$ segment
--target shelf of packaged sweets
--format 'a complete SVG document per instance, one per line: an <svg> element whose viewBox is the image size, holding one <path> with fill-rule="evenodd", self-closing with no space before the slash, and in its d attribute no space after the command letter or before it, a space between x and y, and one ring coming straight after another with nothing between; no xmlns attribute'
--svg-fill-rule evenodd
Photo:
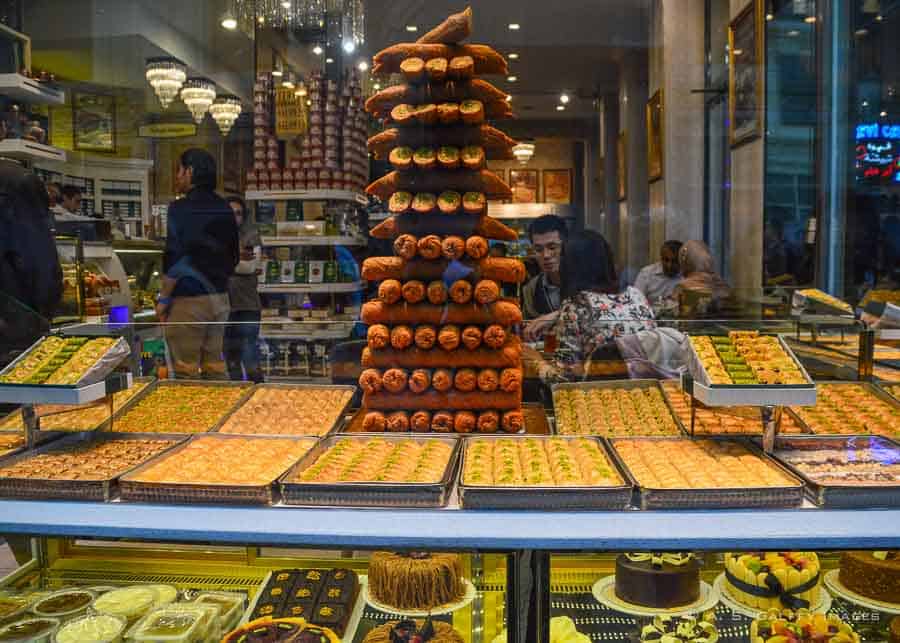
<svg viewBox="0 0 900 643"><path fill-rule="evenodd" d="M5 73L0 75L0 94L11 99L29 104L52 105L64 105L66 99L64 90L56 88L18 73Z"/></svg>
<svg viewBox="0 0 900 643"><path fill-rule="evenodd" d="M364 205L368 205L368 197L364 194L348 190L341 190L324 189L320 190L289 190L249 191L245 193L245 199L249 201L274 201L283 200L306 201L346 201Z"/></svg>
<svg viewBox="0 0 900 643"><path fill-rule="evenodd" d="M356 282L322 283L292 283L262 284L258 286L259 293L284 293L288 294L305 293L350 293L359 291L364 288L364 283Z"/></svg>
<svg viewBox="0 0 900 643"><path fill-rule="evenodd" d="M351 236L323 236L308 235L304 236L284 236L280 237L266 236L261 236L261 245L266 246L363 246L367 244L366 238Z"/></svg>

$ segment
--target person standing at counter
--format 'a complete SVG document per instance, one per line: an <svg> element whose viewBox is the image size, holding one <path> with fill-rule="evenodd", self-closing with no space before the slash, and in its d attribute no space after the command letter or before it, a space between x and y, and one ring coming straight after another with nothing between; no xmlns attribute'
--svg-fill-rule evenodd
<svg viewBox="0 0 900 643"><path fill-rule="evenodd" d="M261 304L257 289L258 284L260 240L257 228L247 219L245 202L240 197L232 196L226 199L234 214L235 221L239 229L240 260L229 282L229 298L231 309L224 339L226 365L231 380L242 381L245 373L248 380L258 383L263 381L260 365L258 344L261 316Z"/></svg>
<svg viewBox="0 0 900 643"><path fill-rule="evenodd" d="M156 308L157 316L165 325L165 335L176 376L191 378L216 378L225 376L225 364L222 356L225 325L230 313L228 293L229 280L240 260L238 229L232 209L224 199L215 192L217 172L215 160L206 150L193 148L182 153L175 179L175 190L186 195L169 205L166 245L163 260L164 276Z"/></svg>
<svg viewBox="0 0 900 643"><path fill-rule="evenodd" d="M523 311L526 320L530 320L524 331L527 341L537 341L555 323L561 302L560 273L560 262L563 246L567 237L567 229L564 220L554 215L545 215L536 219L529 227L529 236L541 273L529 281L522 289Z"/></svg>
<svg viewBox="0 0 900 643"><path fill-rule="evenodd" d="M597 349L613 342L616 338L655 328L654 314L644 294L631 286L620 292L612 251L606 239L596 231L586 230L577 237L565 243L560 268L562 302L554 329L559 345L549 361L544 360L537 351L527 348L524 354L525 359L537 360L537 370L542 380L549 382L579 379L584 375L584 364Z"/></svg>

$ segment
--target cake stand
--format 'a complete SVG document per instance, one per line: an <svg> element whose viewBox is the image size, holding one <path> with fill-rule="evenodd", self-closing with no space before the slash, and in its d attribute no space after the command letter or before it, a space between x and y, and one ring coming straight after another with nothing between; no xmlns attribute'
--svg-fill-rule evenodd
<svg viewBox="0 0 900 643"><path fill-rule="evenodd" d="M615 575L610 575L597 581L592 588L592 594L599 603L613 610L634 616L653 617L660 615L677 616L682 616L700 613L713 608L719 601L718 591L705 582L700 581L700 592L697 600L689 604L672 608L656 608L628 603L615 595Z"/></svg>
<svg viewBox="0 0 900 643"><path fill-rule="evenodd" d="M837 596L857 605L879 612L894 615L900 615L900 604L885 602L863 596L849 589L840 581L839 574L839 570L835 569L826 573L824 577L824 585Z"/></svg>
<svg viewBox="0 0 900 643"><path fill-rule="evenodd" d="M413 609L401 609L381 603L372 597L370 592L368 583L364 584L361 589L364 594L364 599L367 604L380 611L389 614L407 617L425 617L432 615L450 614L467 606L474 600L476 592L474 585L467 579L462 579L465 587L465 592L463 597L459 601L452 603L436 607L429 610Z"/></svg>
<svg viewBox="0 0 900 643"><path fill-rule="evenodd" d="M734 612L755 619L768 610L765 609L749 607L740 603L730 596L725 581L725 573L723 572L714 580L714 585L720 598L721 603ZM819 593L819 600L810 606L809 611L816 613L827 613L831 607L832 603L831 595L823 588Z"/></svg>

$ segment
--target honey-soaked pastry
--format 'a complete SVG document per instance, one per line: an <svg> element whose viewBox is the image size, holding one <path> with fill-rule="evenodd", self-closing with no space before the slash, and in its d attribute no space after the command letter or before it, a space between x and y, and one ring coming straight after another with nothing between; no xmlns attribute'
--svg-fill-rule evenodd
<svg viewBox="0 0 900 643"><path fill-rule="evenodd" d="M368 432L384 432L386 428L386 417L383 413L371 411L366 413L363 419L363 431Z"/></svg>
<svg viewBox="0 0 900 643"><path fill-rule="evenodd" d="M613 437L681 435L679 428L658 388L652 386L643 388L569 388L556 390L553 395L557 432L562 435L580 434Z"/></svg>
<svg viewBox="0 0 900 643"><path fill-rule="evenodd" d="M393 304L399 301L403 296L403 287L398 279L387 279L379 284L378 291L378 296L380 300L388 304Z"/></svg>
<svg viewBox="0 0 900 643"><path fill-rule="evenodd" d="M432 234L433 235L428 235L418 240L417 247L418 253L422 258L430 260L437 259L442 256L442 243L439 236Z"/></svg>
<svg viewBox="0 0 900 643"><path fill-rule="evenodd" d="M391 331L385 324L372 324L367 331L367 346L373 350L378 350L383 349L390 345L391 341Z"/></svg>
<svg viewBox="0 0 900 643"><path fill-rule="evenodd" d="M452 260L460 259L465 255L466 249L465 242L462 237L456 236L447 236L442 242L442 253L445 258Z"/></svg>
<svg viewBox="0 0 900 643"><path fill-rule="evenodd" d="M426 295L429 302L434 305L442 305L447 302L448 296L448 291L446 285L440 280L430 281L427 287L427 291Z"/></svg>
<svg viewBox="0 0 900 643"><path fill-rule="evenodd" d="M410 428L409 414L404 411L397 411L388 415L386 421L386 430L392 432L408 432Z"/></svg>
<svg viewBox="0 0 900 643"><path fill-rule="evenodd" d="M459 327L453 324L449 324L441 327L438 337L438 342L443 349L447 351L451 351L455 350L459 347L461 338Z"/></svg>
<svg viewBox="0 0 900 643"><path fill-rule="evenodd" d="M484 167L486 159L486 151L484 147L473 145L467 145L462 149L461 154L462 162L465 168L471 170L478 170Z"/></svg>
<svg viewBox="0 0 900 643"><path fill-rule="evenodd" d="M484 193L473 191L468 191L463 196L463 209L466 214L475 215L483 213L487 206L487 198Z"/></svg>
<svg viewBox="0 0 900 643"><path fill-rule="evenodd" d="M465 463L462 475L463 484L471 486L546 487L606 487L623 485L623 480L597 440L589 438L550 438L517 437L493 439L473 438L466 440Z"/></svg>
<svg viewBox="0 0 900 643"><path fill-rule="evenodd" d="M316 443L315 439L243 437L223 439L212 436L197 436L183 448L175 450L156 460L146 468L129 478L134 482L177 484L203 484L262 485L272 483L305 454Z"/></svg>
<svg viewBox="0 0 900 643"><path fill-rule="evenodd" d="M477 378L477 386L480 391L485 392L492 392L497 390L500 385L500 377L495 369L487 368L479 371Z"/></svg>
<svg viewBox="0 0 900 643"><path fill-rule="evenodd" d="M426 74L428 77L429 81L436 83L442 82L446 79L448 71L448 62L446 58L435 58L428 61L425 66Z"/></svg>
<svg viewBox="0 0 900 643"><path fill-rule="evenodd" d="M412 202L412 209L419 214L427 214L436 208L436 196L432 193L420 192L415 195Z"/></svg>
<svg viewBox="0 0 900 643"><path fill-rule="evenodd" d="M429 432L431 429L431 423L432 419L430 411L421 410L413 413L410 418L410 426L412 431L419 432Z"/></svg>
<svg viewBox="0 0 900 643"><path fill-rule="evenodd" d="M516 141L495 127L486 124L476 127L455 126L436 129L391 127L370 137L367 141L367 149L378 159L386 159L393 148L399 146L415 147L421 145L450 145L459 147L472 146L481 150L482 158L489 158L493 160L514 160L512 148L516 145ZM468 86L478 86L479 81L475 79ZM496 102L496 97L483 97Z"/></svg>
<svg viewBox="0 0 900 643"><path fill-rule="evenodd" d="M507 75L509 70L506 61L502 55L489 46L476 44L460 45L403 43L398 43L380 51L373 58L373 64L372 73L377 76L385 76L399 72L401 63L411 57L417 57L426 61L436 58L445 58L452 59L464 56L471 57L473 62L472 74L480 76L487 75Z"/></svg>
<svg viewBox="0 0 900 643"><path fill-rule="evenodd" d="M900 407L879 397L861 383L842 383L838 384L818 383L816 405L811 407L796 407L792 409L815 434L876 434L894 438L900 432Z"/></svg>
<svg viewBox="0 0 900 643"><path fill-rule="evenodd" d="M382 390L383 384L383 380L381 372L378 369L370 368L364 370L360 375L358 382L363 391L369 393L376 393Z"/></svg>
<svg viewBox="0 0 900 643"><path fill-rule="evenodd" d="M480 304L489 304L497 301L500 297L500 287L495 281L489 280L481 280L476 285L474 291L474 299Z"/></svg>
<svg viewBox="0 0 900 643"><path fill-rule="evenodd" d="M282 435L299 435L322 436L335 425L354 394L352 388L334 388L303 385L296 387L258 387L251 396L235 413L230 416L219 430L220 433Z"/></svg>
<svg viewBox="0 0 900 643"><path fill-rule="evenodd" d="M371 183L366 189L367 194L386 201L396 191L414 191L418 193L413 203L413 209L419 211L416 202L420 194L430 194L433 200L436 192L447 189L463 193L463 206L468 212L467 201L474 195L479 195L478 200L483 200L482 206L475 214L483 212L487 199L498 200L512 199L512 192L508 185L495 173L486 169L475 171L448 170L437 169L426 172L412 171L405 172L393 171ZM425 117L437 119L437 107L432 105L416 107L415 118L420 121ZM449 141L440 141L444 144L453 144ZM433 205L427 212L434 209Z"/></svg>
<svg viewBox="0 0 900 643"><path fill-rule="evenodd" d="M410 234L401 234L394 241L393 247L395 255L404 259L412 259L418 254L417 238Z"/></svg>
<svg viewBox="0 0 900 643"><path fill-rule="evenodd" d="M393 327L390 331L390 343L393 348L397 350L403 350L412 345L414 334L412 328L406 325L400 325Z"/></svg>
<svg viewBox="0 0 900 643"><path fill-rule="evenodd" d="M505 329L501 325L493 324L486 328L483 334L483 340L484 344L493 349L498 349L503 347L507 340L507 334Z"/></svg>
<svg viewBox="0 0 900 643"><path fill-rule="evenodd" d="M412 280L403 284L402 289L402 295L404 300L411 304L419 303L425 299L426 287L423 282L416 280Z"/></svg>
<svg viewBox="0 0 900 643"><path fill-rule="evenodd" d="M500 375L500 389L507 392L513 392L522 388L523 377L521 369L515 368L507 368L502 371Z"/></svg>
<svg viewBox="0 0 900 643"><path fill-rule="evenodd" d="M399 393L407 389L408 375L405 370L397 368L387 369L383 375L383 387L387 392L394 393Z"/></svg>
<svg viewBox="0 0 900 643"><path fill-rule="evenodd" d="M456 44L466 40L470 37L473 26L473 12L469 6L466 9L460 12L450 15L439 24L417 39L417 43L424 44L428 43L439 44Z"/></svg>
<svg viewBox="0 0 900 643"><path fill-rule="evenodd" d="M455 169L459 167L460 163L460 151L458 147L450 146L442 146L437 150L438 162L442 168L449 169ZM439 104L438 109L439 119L443 124L442 106ZM439 209L440 207L440 197L439 199Z"/></svg>
<svg viewBox="0 0 900 643"><path fill-rule="evenodd" d="M431 374L429 370L425 369L416 369L410 374L408 385L409 389L414 393L421 393L427 390L431 385Z"/></svg>
<svg viewBox="0 0 900 643"><path fill-rule="evenodd" d="M438 198L437 205L441 214L448 215L454 215L458 213L462 205L462 196L460 193L450 190L441 193Z"/></svg>
<svg viewBox="0 0 900 643"><path fill-rule="evenodd" d="M447 369L436 369L432 375L432 387L439 392L446 392L453 388L453 372Z"/></svg>
<svg viewBox="0 0 900 643"><path fill-rule="evenodd" d="M456 371L454 378L454 387L458 390L464 392L470 392L475 390L477 385L477 375L474 369L468 368L463 368Z"/></svg>
<svg viewBox="0 0 900 643"><path fill-rule="evenodd" d="M466 254L471 258L477 260L481 259L487 256L489 252L489 245L487 239L481 236L469 236L465 242Z"/></svg>
<svg viewBox="0 0 900 643"><path fill-rule="evenodd" d="M462 343L466 349L473 351L477 349L481 346L483 339L483 334L481 329L476 326L466 326L461 332Z"/></svg>
<svg viewBox="0 0 900 643"><path fill-rule="evenodd" d="M477 430L481 433L496 433L500 426L500 414L496 411L485 411L478 414L477 425Z"/></svg>
<svg viewBox="0 0 900 643"><path fill-rule="evenodd" d="M460 118L460 113L459 104L457 103L444 102L438 105L438 119L441 124L446 125L453 125L459 122Z"/></svg>
<svg viewBox="0 0 900 643"><path fill-rule="evenodd" d="M460 113L463 123L470 125L478 125L484 122L485 116L485 111L483 103L477 100L467 100L460 104Z"/></svg>
<svg viewBox="0 0 900 643"><path fill-rule="evenodd" d="M423 59L416 57L411 57L404 60L400 63L400 71L404 76L407 81L413 84L420 82L425 79L425 62Z"/></svg>
<svg viewBox="0 0 900 643"><path fill-rule="evenodd" d="M363 304L360 317L364 324L402 324L417 323L440 324L444 323L463 324L497 324L502 331L503 326L512 326L523 322L522 312L517 303L503 300L483 306L476 303L464 304L449 303L444 306L439 307L428 304L411 305L407 304L388 305L378 300L372 300ZM496 348L502 346L505 341L505 333L504 340Z"/></svg>
<svg viewBox="0 0 900 643"><path fill-rule="evenodd" d="M414 153L413 160L417 169L422 170L428 170L434 168L437 164L437 158L434 149L427 147L419 147Z"/></svg>
<svg viewBox="0 0 900 643"><path fill-rule="evenodd" d="M402 171L410 169L413 164L413 158L414 152L411 147L402 146L394 148L390 153L389 160L394 169Z"/></svg>
<svg viewBox="0 0 900 643"><path fill-rule="evenodd" d="M250 385L228 386L181 384L177 383L160 385L142 398L122 416L114 419L114 429L118 432L146 432L150 431L164 433L200 433L209 431L222 419L248 390Z"/></svg>
<svg viewBox="0 0 900 643"><path fill-rule="evenodd" d="M433 431L443 433L449 433L454 431L454 413L447 411L439 411L433 414L431 427Z"/></svg>
<svg viewBox="0 0 900 643"><path fill-rule="evenodd" d="M525 429L524 414L520 411L507 411L502 415L501 425L504 431L508 433L517 433Z"/></svg>
<svg viewBox="0 0 900 643"><path fill-rule="evenodd" d="M450 76L456 80L466 80L471 78L475 72L475 64L472 56L458 56L451 59L449 72ZM481 101L465 101L468 102L480 102ZM470 122L463 118L466 123ZM461 110L465 104L461 105Z"/></svg>
<svg viewBox="0 0 900 643"><path fill-rule="evenodd" d="M471 433L476 430L477 423L477 419L474 413L467 411L458 411L455 416L454 421L454 430L458 433Z"/></svg>
<svg viewBox="0 0 900 643"><path fill-rule="evenodd" d="M770 487L794 487L797 483L772 464L737 442L704 439L694 440L679 438L661 438L651 440L629 439L618 439L614 445L621 458L633 475L640 486L650 488L732 489Z"/></svg>
<svg viewBox="0 0 900 643"><path fill-rule="evenodd" d="M462 279L456 281L450 286L449 295L452 301L458 304L466 304L472 299L473 289L471 283L466 280Z"/></svg>
<svg viewBox="0 0 900 643"><path fill-rule="evenodd" d="M411 209L413 200L413 194L406 191L397 191L389 198L388 209L393 214L402 214ZM410 164L411 162L411 149L410 151Z"/></svg>
<svg viewBox="0 0 900 643"><path fill-rule="evenodd" d="M414 338L415 345L419 348L425 350L429 350L434 347L437 340L437 331L432 325L421 325L416 328Z"/></svg>

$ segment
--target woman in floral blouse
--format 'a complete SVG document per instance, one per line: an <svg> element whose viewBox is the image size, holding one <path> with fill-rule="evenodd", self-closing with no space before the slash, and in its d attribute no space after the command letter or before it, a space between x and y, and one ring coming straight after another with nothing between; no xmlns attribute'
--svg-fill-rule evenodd
<svg viewBox="0 0 900 643"><path fill-rule="evenodd" d="M558 340L558 348L550 362L544 361L538 368L541 378L548 382L580 379L584 372L584 363L597 348L614 341L616 337L655 328L652 308L643 293L631 286L620 292L611 249L603 236L593 231L587 230L565 243L560 270L563 303L554 329Z"/></svg>

